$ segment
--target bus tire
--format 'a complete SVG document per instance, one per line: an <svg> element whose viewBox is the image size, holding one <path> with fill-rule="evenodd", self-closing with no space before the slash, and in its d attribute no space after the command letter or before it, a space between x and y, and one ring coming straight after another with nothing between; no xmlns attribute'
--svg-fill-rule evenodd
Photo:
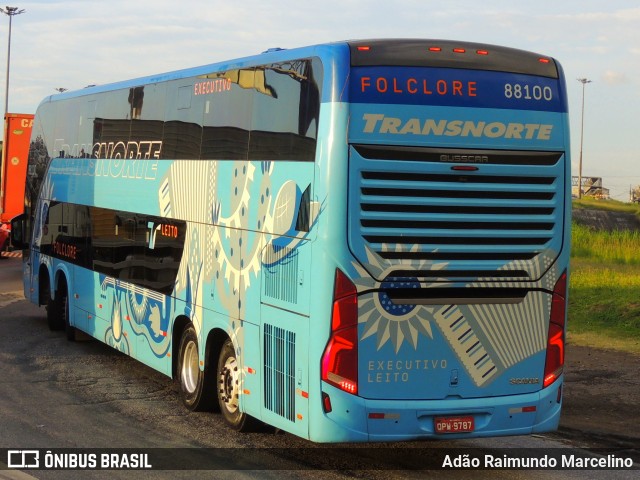
<svg viewBox="0 0 640 480"><path fill-rule="evenodd" d="M203 372L199 367L199 359L198 338L194 327L190 324L184 330L181 338L179 351L178 364L178 377L181 399L186 408L192 411L205 411L212 410L215 398L214 389L209 366L207 361Z"/></svg>
<svg viewBox="0 0 640 480"><path fill-rule="evenodd" d="M46 308L47 314L47 322L51 331L59 331L65 329L66 323L66 318L68 311L68 300L66 290L66 285L61 285L59 289L55 293L53 300L49 292L46 293L47 297L47 304Z"/></svg>
<svg viewBox="0 0 640 480"><path fill-rule="evenodd" d="M247 414L241 411L240 408L241 369L235 353L235 349L231 340L227 339L224 343L220 352L217 371L218 389L218 400L221 412L224 419L230 427L237 431L242 432L254 431L260 426L260 422Z"/></svg>

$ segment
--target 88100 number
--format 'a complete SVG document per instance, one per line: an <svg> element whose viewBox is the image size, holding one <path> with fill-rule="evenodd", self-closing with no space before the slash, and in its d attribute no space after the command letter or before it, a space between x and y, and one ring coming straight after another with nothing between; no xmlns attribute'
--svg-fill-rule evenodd
<svg viewBox="0 0 640 480"><path fill-rule="evenodd" d="M533 85L533 86L526 84L511 84L507 83L504 87L504 94L507 99L520 99L542 101L549 101L553 100L553 92L551 87L547 86Z"/></svg>

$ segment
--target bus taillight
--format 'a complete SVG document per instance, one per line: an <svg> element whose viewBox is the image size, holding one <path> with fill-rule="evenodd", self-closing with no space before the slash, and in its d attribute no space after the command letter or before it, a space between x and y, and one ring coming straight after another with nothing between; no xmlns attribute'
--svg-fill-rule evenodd
<svg viewBox="0 0 640 480"><path fill-rule="evenodd" d="M565 271L555 285L552 300L550 320L547 345L543 387L547 387L551 384L562 374L564 365L565 330L566 288L567 275Z"/></svg>
<svg viewBox="0 0 640 480"><path fill-rule="evenodd" d="M341 270L336 270L334 289L331 329L331 336L322 357L322 380L352 394L357 394L358 386L357 379L358 375L357 300L357 289Z"/></svg>

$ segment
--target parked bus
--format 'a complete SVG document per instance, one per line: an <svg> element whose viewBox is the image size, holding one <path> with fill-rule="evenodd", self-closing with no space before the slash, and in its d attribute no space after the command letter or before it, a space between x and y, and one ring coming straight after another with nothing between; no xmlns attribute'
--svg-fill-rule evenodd
<svg viewBox="0 0 640 480"><path fill-rule="evenodd" d="M567 98L561 66L553 58L510 48L439 40L373 40L334 43L289 50L274 49L257 56L50 96L37 109L31 140L25 214L13 222L13 242L24 247L24 290L33 304L46 305L49 327L64 330L71 340L81 331L177 380L184 405L191 410L219 409L228 425L242 432L264 423L317 442L359 442L529 434L557 429L562 401L570 211L570 170Z"/></svg>

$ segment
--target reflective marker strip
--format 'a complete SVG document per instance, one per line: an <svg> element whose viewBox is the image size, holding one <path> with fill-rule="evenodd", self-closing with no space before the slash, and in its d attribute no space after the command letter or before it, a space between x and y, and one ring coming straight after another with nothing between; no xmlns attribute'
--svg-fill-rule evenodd
<svg viewBox="0 0 640 480"><path fill-rule="evenodd" d="M537 408L536 406L529 406L525 407L513 408L509 409L509 414L523 413L527 413L536 412Z"/></svg>
<svg viewBox="0 0 640 480"><path fill-rule="evenodd" d="M369 413L368 416L369 419L384 419L399 420L400 418L400 414L394 413L393 414L389 413Z"/></svg>

